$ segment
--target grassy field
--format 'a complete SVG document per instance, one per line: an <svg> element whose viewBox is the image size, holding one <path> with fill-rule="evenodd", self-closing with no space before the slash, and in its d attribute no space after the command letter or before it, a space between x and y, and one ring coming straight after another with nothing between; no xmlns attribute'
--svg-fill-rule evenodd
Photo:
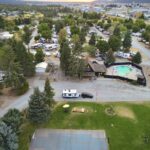
<svg viewBox="0 0 150 150"><path fill-rule="evenodd" d="M150 150L150 104L135 104L123 103L103 104L78 102L70 103L70 110L67 114L63 111L62 104L58 104L54 110L49 121L43 125L37 126L31 124L26 121L22 128L22 132L20 136L20 145L19 150L28 150L29 148L30 140L32 135L37 128L47 128L70 129L104 129L109 139L109 144L110 150ZM70 111L75 107L84 107L87 112L83 113L77 113ZM106 110L111 107L113 111L113 115L108 114Z"/></svg>

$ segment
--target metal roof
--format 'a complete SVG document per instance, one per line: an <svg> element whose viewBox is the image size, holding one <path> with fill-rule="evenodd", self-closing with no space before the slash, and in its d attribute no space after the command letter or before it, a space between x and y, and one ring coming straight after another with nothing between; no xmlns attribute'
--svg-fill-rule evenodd
<svg viewBox="0 0 150 150"><path fill-rule="evenodd" d="M41 130L37 130L33 136L32 141L30 146L30 150L108 150L108 145L105 133L105 131L99 130L70 130L44 129L39 129Z"/></svg>

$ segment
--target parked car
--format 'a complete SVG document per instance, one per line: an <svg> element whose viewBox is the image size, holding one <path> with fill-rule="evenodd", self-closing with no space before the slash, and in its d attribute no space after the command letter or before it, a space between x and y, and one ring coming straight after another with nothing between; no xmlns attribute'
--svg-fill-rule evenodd
<svg viewBox="0 0 150 150"><path fill-rule="evenodd" d="M83 92L82 94L81 92L81 97L84 98L93 98L94 96L90 93Z"/></svg>

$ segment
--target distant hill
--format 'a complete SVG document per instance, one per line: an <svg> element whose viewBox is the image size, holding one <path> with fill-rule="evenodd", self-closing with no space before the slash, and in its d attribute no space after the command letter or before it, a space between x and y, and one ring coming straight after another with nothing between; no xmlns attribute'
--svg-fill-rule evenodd
<svg viewBox="0 0 150 150"><path fill-rule="evenodd" d="M14 4L25 3L21 0L0 0L0 3L7 4Z"/></svg>

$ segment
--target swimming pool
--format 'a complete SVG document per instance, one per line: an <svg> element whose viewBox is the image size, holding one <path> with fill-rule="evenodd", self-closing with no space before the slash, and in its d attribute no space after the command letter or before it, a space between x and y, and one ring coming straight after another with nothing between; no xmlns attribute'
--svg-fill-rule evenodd
<svg viewBox="0 0 150 150"><path fill-rule="evenodd" d="M123 77L127 75L131 72L132 72L132 68L133 69L131 66L127 65L117 65L119 66L114 66L113 71L114 69L115 74L116 74L120 76L124 76Z"/></svg>

